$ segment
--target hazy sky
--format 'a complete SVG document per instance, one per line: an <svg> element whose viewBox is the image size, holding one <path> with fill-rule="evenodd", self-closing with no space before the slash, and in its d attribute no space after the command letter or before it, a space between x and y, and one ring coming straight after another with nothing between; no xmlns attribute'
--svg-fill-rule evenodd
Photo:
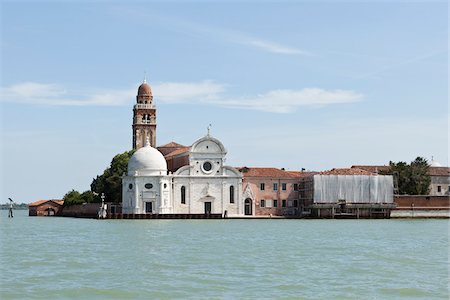
<svg viewBox="0 0 450 300"><path fill-rule="evenodd" d="M1 204L11 197L18 203L61 197L70 189L88 190L93 177L103 172L114 155L132 149L132 108L137 90L146 72L157 107L157 141L159 145L172 141L189 145L205 134L208 124L212 124L211 134L223 142L228 151L227 164L234 166L264 166L318 170L362 164L388 164L389 160L409 162L419 155L448 165L448 1L126 1L9 1L1 0Z"/></svg>

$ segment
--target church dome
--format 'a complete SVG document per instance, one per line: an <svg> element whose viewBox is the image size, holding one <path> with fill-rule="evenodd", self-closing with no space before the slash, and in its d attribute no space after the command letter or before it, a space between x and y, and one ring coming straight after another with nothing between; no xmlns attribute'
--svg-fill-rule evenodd
<svg viewBox="0 0 450 300"><path fill-rule="evenodd" d="M435 158L432 158L430 165L432 167L442 167L442 165L438 162L433 159Z"/></svg>
<svg viewBox="0 0 450 300"><path fill-rule="evenodd" d="M138 96L148 96L152 95L152 93L150 85L145 82L147 81L145 81L139 86L138 91Z"/></svg>
<svg viewBox="0 0 450 300"><path fill-rule="evenodd" d="M147 142L147 146L143 147L136 151L130 159L128 165L128 175L132 176L136 174L139 175L167 175L167 164L165 159L161 152L156 149L152 147Z"/></svg>

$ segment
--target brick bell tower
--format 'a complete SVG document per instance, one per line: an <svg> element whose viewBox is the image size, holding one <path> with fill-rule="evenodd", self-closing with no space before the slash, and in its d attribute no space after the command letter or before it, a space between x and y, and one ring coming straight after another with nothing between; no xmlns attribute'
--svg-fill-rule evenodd
<svg viewBox="0 0 450 300"><path fill-rule="evenodd" d="M156 146L156 108L153 102L153 98L151 88L149 84L148 85L145 78L143 82L139 87L138 92L136 98L137 103L134 105L133 112L133 123L132 127L133 133L133 149L136 150L140 148L145 146L147 138L149 141L151 146L155 148Z"/></svg>

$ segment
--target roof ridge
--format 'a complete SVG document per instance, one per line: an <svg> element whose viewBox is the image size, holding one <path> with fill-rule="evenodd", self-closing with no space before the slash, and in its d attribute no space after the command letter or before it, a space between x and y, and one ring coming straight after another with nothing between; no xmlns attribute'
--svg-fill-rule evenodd
<svg viewBox="0 0 450 300"><path fill-rule="evenodd" d="M178 143L174 141L171 141L171 142L158 146L157 147L157 148L170 147L188 147L190 146L186 146Z"/></svg>

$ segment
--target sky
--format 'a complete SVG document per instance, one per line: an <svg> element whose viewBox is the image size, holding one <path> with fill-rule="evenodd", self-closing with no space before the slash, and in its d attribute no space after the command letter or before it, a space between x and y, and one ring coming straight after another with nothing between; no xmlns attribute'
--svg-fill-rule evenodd
<svg viewBox="0 0 450 300"><path fill-rule="evenodd" d="M188 146L205 135L210 123L212 135L222 141L228 151L226 163L231 166L274 167L292 170L323 170L361 165L385 165L392 161L413 161L418 155L448 166L448 1L337 1L14 1L0 0L1 17L0 148L0 204L10 197L17 203L27 203L42 199L61 199L68 190L88 191L92 179L107 168L113 156L132 149L132 109L138 88L145 76L152 89L157 110L157 145L174 141Z"/></svg>

